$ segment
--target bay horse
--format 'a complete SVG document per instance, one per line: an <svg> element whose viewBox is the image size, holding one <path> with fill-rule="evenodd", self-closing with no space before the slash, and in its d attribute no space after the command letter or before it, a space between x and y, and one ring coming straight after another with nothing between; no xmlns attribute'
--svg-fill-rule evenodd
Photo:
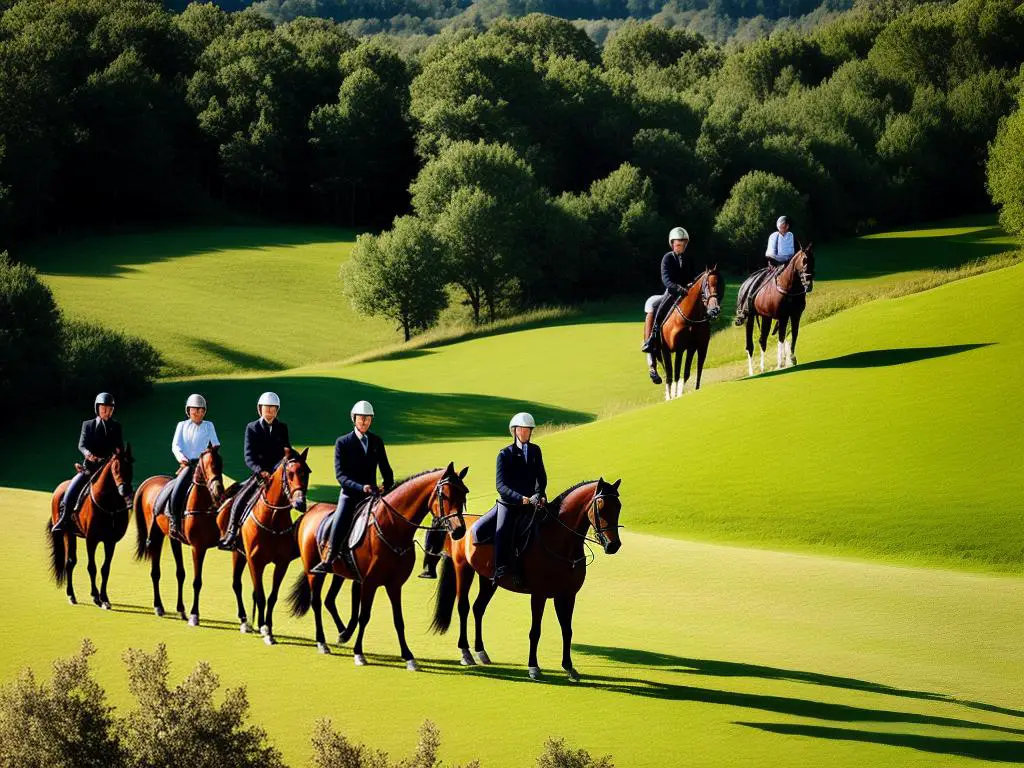
<svg viewBox="0 0 1024 768"><path fill-rule="evenodd" d="M697 357L697 367L695 389L699 390L703 368L711 335L710 323L719 316L725 285L716 265L701 273L686 293L677 300L668 316L661 325L659 351L665 372L665 400L671 400L680 397L689 378L694 353ZM680 370L684 351L685 355L685 368L680 379Z"/></svg>
<svg viewBox="0 0 1024 768"><path fill-rule="evenodd" d="M179 617L193 626L199 626L199 599L202 586L202 575L206 552L217 545L220 535L216 518L217 505L224 495L223 460L218 447L210 443L201 455L193 471L192 486L187 495L178 538L169 535L169 523L166 514L155 515L155 505L161 492L174 478L165 474L147 478L139 487L134 499L134 511L136 526L136 560L150 560L155 615L159 617L165 614L159 587L161 575L160 561L164 539L169 538L176 566L177 590L176 610ZM183 596L185 573L182 550L182 543L192 548L193 570L193 603L190 613L186 617Z"/></svg>
<svg viewBox="0 0 1024 768"><path fill-rule="evenodd" d="M303 514L306 509L306 497L311 471L307 463L308 448L299 453L285 447L284 456L275 468L268 483L261 486L260 494L240 530L241 549L232 552L232 587L235 594L241 633L249 633L251 629L242 598L241 575L247 563L253 586L253 609L261 635L266 645L275 645L272 628L272 618L280 587L290 563L299 555L296 539L298 521L292 522L292 510ZM231 500L222 503L218 516L219 528L225 532L229 521ZM263 581L266 568L274 564L271 591L268 599Z"/></svg>
<svg viewBox="0 0 1024 768"><path fill-rule="evenodd" d="M812 243L797 252L781 270L777 270L757 290L753 297L753 311L746 314L746 347L749 375L753 377L753 330L755 319L760 319L760 373L765 371L765 357L768 337L772 331L773 319L778 333L777 368L790 367L797 363L795 352L801 315L806 306L806 295L813 291L814 267L814 257ZM787 326L790 322L792 326L791 342L786 340ZM743 312L745 308L737 307L737 312Z"/></svg>
<svg viewBox="0 0 1024 768"><path fill-rule="evenodd" d="M497 586L493 584L494 548L492 543L474 545L472 533L460 541L446 539L431 630L438 634L444 634L450 626L454 604L457 599L460 624L459 646L462 666L491 663L483 642L482 625L485 611L498 586L531 596L532 618L528 664L530 679L539 679L541 675L536 653L547 599L552 599L562 632L562 666L570 681L577 682L581 679L571 659L572 619L576 598L586 578L587 557L584 551L585 541L597 543L611 556L622 547L618 533L621 504L618 490L622 479L609 483L602 479L575 484L547 505L547 512L534 531L535 540L531 541L522 555L522 584L516 587L507 576ZM475 659L468 649L467 624L470 607L469 592L475 573L480 575L478 595L472 607L475 621ZM588 539L589 528L594 530L597 539Z"/></svg>
<svg viewBox="0 0 1024 768"><path fill-rule="evenodd" d="M94 604L108 611L112 607L107 592L110 568L116 545L124 536L128 526L129 509L132 497L133 459L129 442L124 450L118 449L90 478L87 494L77 515L70 514L65 533L52 534L52 528L60 515L60 502L70 482L66 480L55 489L51 498L51 514L47 524L47 535L51 548L51 569L57 585L65 584L68 602L74 606L77 602L73 586L73 573L77 558L77 537L84 538L88 557L87 568L90 577L91 593ZM104 561L100 569L101 582L98 590L96 583L96 548L101 542L104 548ZM78 500L70 498L67 503L72 505Z"/></svg>
<svg viewBox="0 0 1024 768"><path fill-rule="evenodd" d="M435 524L444 525L451 539L460 540L466 531L463 515L468 489L464 482L468 466L457 473L452 462L446 468L426 471L406 479L384 495L371 497L371 506L364 539L352 552L358 574L354 573L344 557L336 560L333 567L335 578L331 591L333 597L344 578L354 580L353 590L359 592L358 612L339 638L339 644L350 637L357 619L359 625L357 638L353 649L355 666L365 666L367 662L363 652L363 636L370 617L376 591L383 585L391 602L393 618L402 657L408 670L417 671L418 665L406 642L401 591L415 565L414 536L425 516L431 513ZM321 613L321 592L325 576L308 573L321 559L316 533L322 520L335 509L335 505L320 503L312 506L299 525L298 541L305 573L300 575L290 596L293 616L303 616L313 607L317 648L320 653L330 653L324 634Z"/></svg>

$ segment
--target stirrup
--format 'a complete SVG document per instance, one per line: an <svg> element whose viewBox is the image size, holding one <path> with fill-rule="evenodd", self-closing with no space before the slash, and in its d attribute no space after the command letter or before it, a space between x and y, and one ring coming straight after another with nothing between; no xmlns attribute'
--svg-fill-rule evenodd
<svg viewBox="0 0 1024 768"><path fill-rule="evenodd" d="M217 545L217 548L224 551L232 551L236 549L238 545L238 534L234 532L231 532L220 540Z"/></svg>
<svg viewBox="0 0 1024 768"><path fill-rule="evenodd" d="M655 366L649 369L649 375L651 380L653 384L658 385L662 384L663 382Z"/></svg>
<svg viewBox="0 0 1024 768"><path fill-rule="evenodd" d="M645 353L653 353L656 348L656 338L653 332L643 343L641 347L641 351Z"/></svg>

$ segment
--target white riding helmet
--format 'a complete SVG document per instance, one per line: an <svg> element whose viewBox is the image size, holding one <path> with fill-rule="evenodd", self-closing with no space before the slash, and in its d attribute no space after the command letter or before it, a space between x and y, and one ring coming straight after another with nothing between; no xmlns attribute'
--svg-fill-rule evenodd
<svg viewBox="0 0 1024 768"><path fill-rule="evenodd" d="M280 408L280 399L276 393L270 391L262 393L258 401L257 412L259 415L261 406L275 406Z"/></svg>
<svg viewBox="0 0 1024 768"><path fill-rule="evenodd" d="M673 240L689 240L688 232L682 227L675 227L669 232L668 239L669 244L670 246Z"/></svg>
<svg viewBox="0 0 1024 768"><path fill-rule="evenodd" d="M185 408L186 416L188 413L188 408L200 408L207 409L207 403L205 399L202 395L193 393L189 396L186 402Z"/></svg>
<svg viewBox="0 0 1024 768"><path fill-rule="evenodd" d="M362 400L354 404L349 415L354 423L356 416L375 416L372 405L368 401Z"/></svg>
<svg viewBox="0 0 1024 768"><path fill-rule="evenodd" d="M536 428L536 423L532 415L527 412L521 412L513 416L509 423L509 431L514 436L514 431L515 427L521 427Z"/></svg>

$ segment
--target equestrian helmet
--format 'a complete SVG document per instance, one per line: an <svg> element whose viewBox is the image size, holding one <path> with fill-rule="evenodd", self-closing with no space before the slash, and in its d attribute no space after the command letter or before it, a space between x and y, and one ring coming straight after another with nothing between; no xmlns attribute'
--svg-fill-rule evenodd
<svg viewBox="0 0 1024 768"><path fill-rule="evenodd" d="M516 427L536 428L536 423L533 416L527 412L521 412L513 416L509 423L509 431L514 436Z"/></svg>
<svg viewBox="0 0 1024 768"><path fill-rule="evenodd" d="M98 407L101 405L108 405L112 407L116 405L114 397L111 393L105 392L101 392L96 397L94 401L94 411L98 416Z"/></svg>
<svg viewBox="0 0 1024 768"><path fill-rule="evenodd" d="M669 232L668 240L670 246L673 240L682 240L689 241L689 236L687 230L682 227L675 227Z"/></svg>
<svg viewBox="0 0 1024 768"><path fill-rule="evenodd" d="M186 401L185 410L187 416L190 408L198 408L207 409L207 403L205 399L202 395L193 392Z"/></svg>
<svg viewBox="0 0 1024 768"><path fill-rule="evenodd" d="M375 414L371 403L365 400L361 400L354 404L350 412L351 419L354 424L356 416L368 416L373 417Z"/></svg>
<svg viewBox="0 0 1024 768"><path fill-rule="evenodd" d="M261 413L260 408L263 406L275 406L280 408L280 399L276 393L267 391L263 393L259 398L257 408L257 414Z"/></svg>

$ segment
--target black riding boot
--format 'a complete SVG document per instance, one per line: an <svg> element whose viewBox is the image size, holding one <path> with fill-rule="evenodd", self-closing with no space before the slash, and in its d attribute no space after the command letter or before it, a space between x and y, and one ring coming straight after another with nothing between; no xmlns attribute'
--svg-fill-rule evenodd
<svg viewBox="0 0 1024 768"><path fill-rule="evenodd" d="M248 506L249 489L245 489L236 497L231 506L229 520L226 533L217 545L219 550L232 551L237 547L238 543L240 523L240 519L246 506Z"/></svg>
<svg viewBox="0 0 1024 768"><path fill-rule="evenodd" d="M59 516L57 522L52 527L51 532L55 534L63 533L67 517L67 506L66 502L67 496L65 492L65 496L61 500L59 506Z"/></svg>
<svg viewBox="0 0 1024 768"><path fill-rule="evenodd" d="M335 519L332 524L328 554L318 564L311 569L310 573L317 574L329 574L333 571L332 564L341 551L342 545L342 538L348 531L351 504L347 504L335 512Z"/></svg>

